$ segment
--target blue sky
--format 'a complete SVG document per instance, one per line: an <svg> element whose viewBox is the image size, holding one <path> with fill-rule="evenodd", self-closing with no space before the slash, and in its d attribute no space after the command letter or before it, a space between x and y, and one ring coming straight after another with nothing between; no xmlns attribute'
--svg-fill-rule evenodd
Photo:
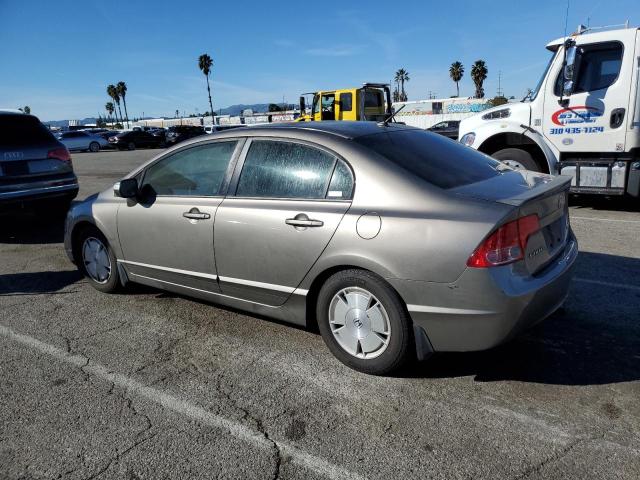
<svg viewBox="0 0 640 480"><path fill-rule="evenodd" d="M177 109L188 113L208 110L205 80L197 66L197 56L207 51L214 59L212 92L214 108L240 103L295 101L301 92L360 85L364 81L388 82L400 66L408 70L411 78L406 87L410 100L427 98L429 90L441 98L455 94L455 86L448 76L448 65L459 59L467 69L461 85L461 95L472 95L473 86L468 73L474 60L485 59L489 72L484 91L491 96L496 94L498 71L502 71L502 87L507 95L523 96L527 87L533 87L548 58L545 43L564 34L566 0L542 0L358 2L241 1L131 1L0 0L0 107L11 108L27 105L43 120L78 118L104 113L107 83L127 82L129 116L170 115ZM638 0L570 0L569 31L589 20L592 26L629 21L636 26L640 24Z"/></svg>

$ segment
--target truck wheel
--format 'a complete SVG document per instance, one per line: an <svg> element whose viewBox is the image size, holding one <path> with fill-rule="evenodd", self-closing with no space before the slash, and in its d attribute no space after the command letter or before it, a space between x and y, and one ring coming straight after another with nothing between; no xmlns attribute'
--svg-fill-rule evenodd
<svg viewBox="0 0 640 480"><path fill-rule="evenodd" d="M542 171L529 152L516 148L505 148L494 153L490 156L516 169L530 170L538 172Z"/></svg>

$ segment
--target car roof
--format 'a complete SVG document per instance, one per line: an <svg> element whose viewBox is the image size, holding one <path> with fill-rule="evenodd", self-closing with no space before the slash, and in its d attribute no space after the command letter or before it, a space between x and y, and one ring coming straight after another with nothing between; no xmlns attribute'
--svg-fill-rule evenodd
<svg viewBox="0 0 640 480"><path fill-rule="evenodd" d="M317 121L313 122L298 122L269 124L250 126L242 129L242 135L250 135L254 132L260 132L266 130L271 130L283 132L287 132L298 131L302 132L306 131L321 132L347 139L352 139L367 135L385 132L385 131L408 130L414 130L417 128L395 123L384 124L372 121Z"/></svg>

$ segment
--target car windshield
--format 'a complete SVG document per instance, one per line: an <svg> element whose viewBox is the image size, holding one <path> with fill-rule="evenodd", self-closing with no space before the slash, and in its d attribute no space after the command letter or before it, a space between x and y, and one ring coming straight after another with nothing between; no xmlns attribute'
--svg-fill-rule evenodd
<svg viewBox="0 0 640 480"><path fill-rule="evenodd" d="M448 189L481 181L499 175L499 162L471 148L439 135L417 129L415 130L398 130L362 136L355 139L356 142L374 151L413 174L434 185L444 189Z"/></svg>
<svg viewBox="0 0 640 480"><path fill-rule="evenodd" d="M21 114L11 115L3 115L0 115L0 147L7 147L22 146L39 143L45 143L54 141L54 138L50 131L36 118L31 116Z"/></svg>

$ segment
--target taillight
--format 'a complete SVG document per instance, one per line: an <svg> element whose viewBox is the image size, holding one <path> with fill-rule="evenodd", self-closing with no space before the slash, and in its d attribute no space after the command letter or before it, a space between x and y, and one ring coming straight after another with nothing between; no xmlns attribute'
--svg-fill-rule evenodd
<svg viewBox="0 0 640 480"><path fill-rule="evenodd" d="M487 238L483 242L473 253L468 259L467 263L468 267L481 268L503 265L517 261L524 258L524 253L529 236L540 229L539 220L538 216L534 214L512 221L501 226Z"/></svg>
<svg viewBox="0 0 640 480"><path fill-rule="evenodd" d="M50 158L55 159L71 164L71 157L69 152L66 147L61 147L49 151L47 157Z"/></svg>

